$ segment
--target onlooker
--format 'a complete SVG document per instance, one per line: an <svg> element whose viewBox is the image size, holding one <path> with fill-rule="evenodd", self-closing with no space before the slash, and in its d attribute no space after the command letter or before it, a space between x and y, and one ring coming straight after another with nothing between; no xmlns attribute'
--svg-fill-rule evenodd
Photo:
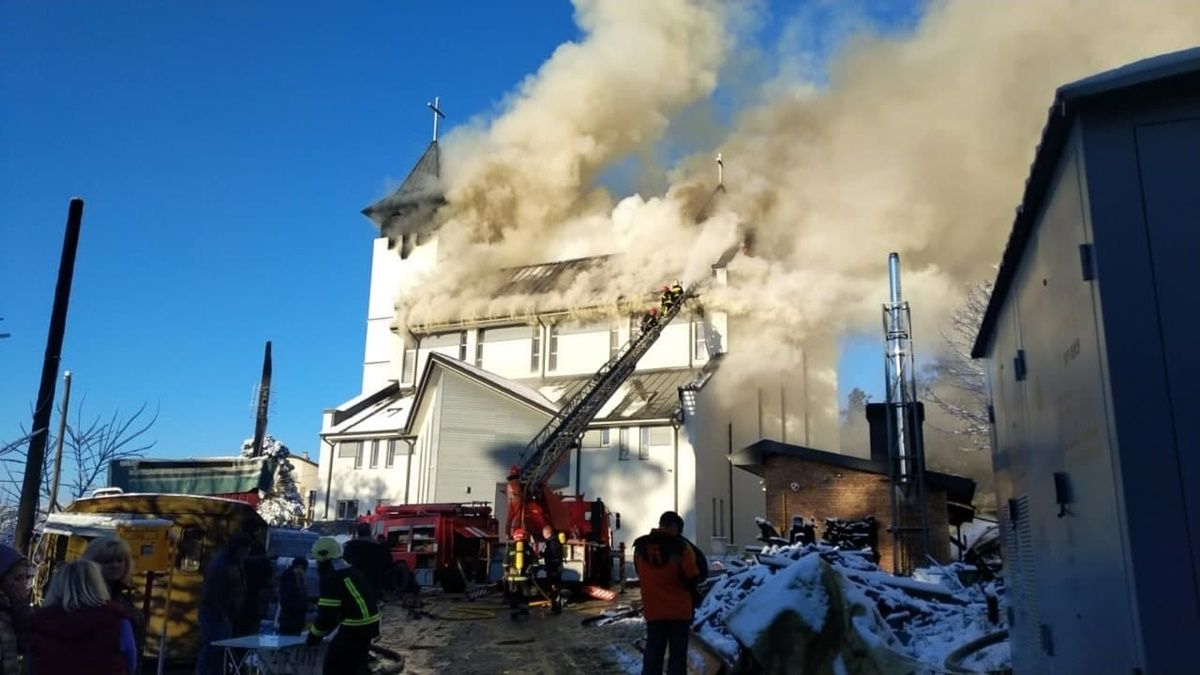
<svg viewBox="0 0 1200 675"><path fill-rule="evenodd" d="M676 512L668 511L660 516L659 527L634 541L635 566L639 577L647 629L647 637L643 662L643 675L662 675L664 655L669 646L668 675L682 675L687 672L686 655L691 622L694 610L692 587L700 575L694 548L681 537L684 521Z"/></svg>
<svg viewBox="0 0 1200 675"><path fill-rule="evenodd" d="M136 607L132 599L133 556L129 544L117 536L103 536L91 541L85 549L81 558L98 564L108 588L110 600L121 609L124 617L129 620L133 627L136 647L139 658L144 652L146 621L140 609Z"/></svg>
<svg viewBox="0 0 1200 675"><path fill-rule="evenodd" d="M80 673L103 675L131 675L136 672L138 661L132 626L119 607L110 601L108 588L99 565L92 561L80 560L62 565L50 583L43 606L32 613L29 623L28 638L29 671L37 675L66 675Z"/></svg>
<svg viewBox="0 0 1200 675"><path fill-rule="evenodd" d="M387 547L373 539L369 523L358 523L356 527L356 537L343 546L343 559L362 573L377 603L382 601L385 584L392 565L391 555Z"/></svg>
<svg viewBox="0 0 1200 675"><path fill-rule="evenodd" d="M542 555L542 561L546 574L547 590L550 596L552 614L562 614L562 608L560 595L561 585L561 578L564 556L563 545L553 528L549 525L544 525L542 532L544 540Z"/></svg>
<svg viewBox="0 0 1200 675"><path fill-rule="evenodd" d="M279 633L285 635L301 635L307 623L307 612L309 604L308 591L305 576L308 566L307 558L300 556L293 558L289 567L281 575L279 581L279 606L278 625Z"/></svg>
<svg viewBox="0 0 1200 675"><path fill-rule="evenodd" d="M25 632L29 616L29 586L30 574L28 562L19 552L9 546L0 544L0 675L20 675L22 671L21 656L24 652Z"/></svg>
<svg viewBox="0 0 1200 675"><path fill-rule="evenodd" d="M242 563L245 585L245 600L240 606L239 612L234 616L233 637L257 634L266 615L271 597L271 587L274 576L274 567L262 542L267 537L260 531L266 527L264 522L256 516L247 516L240 522L240 531L250 539L250 548Z"/></svg>
<svg viewBox="0 0 1200 675"><path fill-rule="evenodd" d="M222 672L222 652L220 648L211 646L213 642L233 637L233 627L246 599L246 583L242 565L252 546L251 537L243 532L235 532L228 541L225 547L210 560L205 571L200 600L199 617L201 648L197 659L195 671L197 675L216 675Z"/></svg>
<svg viewBox="0 0 1200 675"><path fill-rule="evenodd" d="M336 630L327 650L323 672L327 675L359 675L366 672L370 642L380 634L380 614L374 598L370 593L364 576L358 569L345 564L341 546L332 537L321 537L314 543L311 555L317 562L320 575L320 593L316 618L308 628L307 644L316 645Z"/></svg>

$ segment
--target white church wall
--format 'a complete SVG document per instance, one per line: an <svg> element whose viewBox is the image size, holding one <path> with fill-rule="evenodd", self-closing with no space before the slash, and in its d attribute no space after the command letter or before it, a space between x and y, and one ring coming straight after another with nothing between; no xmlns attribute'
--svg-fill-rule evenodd
<svg viewBox="0 0 1200 675"><path fill-rule="evenodd" d="M535 362L533 350L533 332L542 330L541 326L520 325L497 328L489 328L481 330L481 350L476 365L488 371L507 378L519 379L540 376L540 356Z"/></svg>
<svg viewBox="0 0 1200 675"><path fill-rule="evenodd" d="M658 340L639 361L638 368L643 370L660 368L689 367L690 328L687 316L679 316L662 331Z"/></svg>
<svg viewBox="0 0 1200 675"><path fill-rule="evenodd" d="M347 508L339 509L339 503L354 502L354 517L368 513L380 504L402 503L409 459L407 443L395 438L340 439L334 443L330 452L329 443L323 443L319 478L327 481L318 492L318 519L333 519L347 515ZM395 444L395 453L390 467L387 458L389 441ZM332 474L328 473L332 463Z"/></svg>
<svg viewBox="0 0 1200 675"><path fill-rule="evenodd" d="M433 490L430 499L437 502L494 501L496 485L505 481L509 467L517 463L523 449L549 419L549 414L489 390L459 374L448 372L443 375L440 389L442 394L441 416L438 446L435 453ZM565 466L556 483L565 485L567 480Z"/></svg>
<svg viewBox="0 0 1200 675"><path fill-rule="evenodd" d="M611 327L608 321L582 324L563 324L550 327L547 342L546 371L548 375L573 375L594 373L611 357Z"/></svg>
<svg viewBox="0 0 1200 675"><path fill-rule="evenodd" d="M363 392L370 391L385 385L399 376L404 343L401 337L391 332L396 296L416 284L422 275L436 264L437 250L436 238L412 251L407 259L401 259L397 249L388 247L387 237L376 237L372 245L371 274L367 313L367 329L364 348Z"/></svg>
<svg viewBox="0 0 1200 675"><path fill-rule="evenodd" d="M687 514L691 512L694 494L692 469L681 460L677 464L674 430L669 426L652 427L649 444L643 443L646 439L641 427L609 428L609 446L598 446L599 430L591 431L579 453L571 455L570 466L573 488L575 476L579 476L578 488L588 500L601 498L611 513L620 513L622 529L614 532L614 546L623 541L630 548L634 540L656 526L659 515L665 510L677 510L683 515L687 524L684 535L691 536L694 524Z"/></svg>

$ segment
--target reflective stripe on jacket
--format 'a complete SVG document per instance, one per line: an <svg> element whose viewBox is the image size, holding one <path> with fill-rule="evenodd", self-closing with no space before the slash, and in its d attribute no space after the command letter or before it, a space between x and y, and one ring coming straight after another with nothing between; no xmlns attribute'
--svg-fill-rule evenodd
<svg viewBox="0 0 1200 675"><path fill-rule="evenodd" d="M340 567L330 563L322 563L320 569L320 592L316 618L309 628L309 632L318 636L326 636L339 626L343 632L363 633L373 637L379 634L380 615L374 594L361 572L342 563Z"/></svg>

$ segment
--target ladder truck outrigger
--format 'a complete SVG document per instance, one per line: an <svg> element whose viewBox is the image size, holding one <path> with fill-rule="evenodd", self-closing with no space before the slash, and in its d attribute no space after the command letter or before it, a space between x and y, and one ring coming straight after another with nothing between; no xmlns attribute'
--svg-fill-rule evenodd
<svg viewBox="0 0 1200 675"><path fill-rule="evenodd" d="M507 539L510 546L505 567L505 590L514 608L523 600L537 594L533 577L531 544L533 533L540 533L545 524L566 537L564 581L572 584L577 573L579 585L606 587L612 583L613 553L609 514L602 500L586 501L583 495L562 496L553 491L548 483L604 405L634 371L638 361L652 347L668 324L678 315L686 301L695 295L695 285L686 290L678 283L662 289L660 306L647 311L641 316L638 333L616 353L558 412L523 450L518 465L511 466L507 483Z"/></svg>

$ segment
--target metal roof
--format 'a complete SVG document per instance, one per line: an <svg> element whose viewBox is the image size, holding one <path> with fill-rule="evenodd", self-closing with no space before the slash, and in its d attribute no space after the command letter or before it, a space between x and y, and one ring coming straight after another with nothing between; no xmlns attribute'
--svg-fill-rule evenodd
<svg viewBox="0 0 1200 675"><path fill-rule="evenodd" d="M601 268L610 260L611 256L603 255L589 257L542 263L507 269L507 279L494 293L498 297L513 295L533 295L542 294L557 290L566 290L580 273Z"/></svg>
<svg viewBox="0 0 1200 675"><path fill-rule="evenodd" d="M1013 227L1002 257L993 292L971 351L972 358L982 357L995 326L1001 306L1012 284L1021 259L1052 181L1057 163L1079 110L1090 101L1102 97L1133 93L1128 90L1167 82L1175 79L1200 75L1200 48L1193 48L1142 60L1061 86L1057 90L1027 179L1021 204L1017 208Z"/></svg>
<svg viewBox="0 0 1200 675"><path fill-rule="evenodd" d="M680 405L678 389L696 383L702 376L702 370L689 368L636 371L627 379L602 408L595 420L603 422L664 419L672 417ZM531 387L536 385L541 393L556 404L570 399L591 379L592 374L569 377L548 378L529 383Z"/></svg>
<svg viewBox="0 0 1200 675"><path fill-rule="evenodd" d="M382 228L396 225L394 219L405 215L424 206L444 203L444 197L440 183L440 151L437 141L432 141L398 189L393 193L363 209L361 212ZM420 223L413 222L406 225L402 223L396 233L403 234L410 229L415 231Z"/></svg>

